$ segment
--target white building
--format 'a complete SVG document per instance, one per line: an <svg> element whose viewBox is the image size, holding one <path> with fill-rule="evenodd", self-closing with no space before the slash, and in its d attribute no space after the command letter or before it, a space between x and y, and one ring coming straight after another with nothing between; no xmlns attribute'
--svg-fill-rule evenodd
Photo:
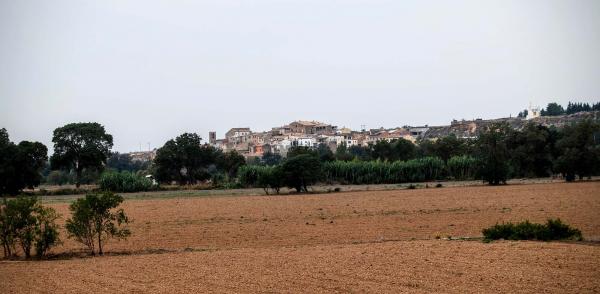
<svg viewBox="0 0 600 294"><path fill-rule="evenodd" d="M317 143L317 142L316 138L312 137L299 137L294 141L294 145L297 146L303 147L307 147L311 148L312 147L316 147Z"/></svg>
<svg viewBox="0 0 600 294"><path fill-rule="evenodd" d="M536 106L534 108L530 102L526 119L529 120L539 117L540 117L540 107Z"/></svg>

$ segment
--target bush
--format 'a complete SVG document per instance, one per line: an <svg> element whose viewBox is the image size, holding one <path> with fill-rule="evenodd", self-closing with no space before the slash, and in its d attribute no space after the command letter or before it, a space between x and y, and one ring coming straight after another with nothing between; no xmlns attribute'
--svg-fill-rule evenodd
<svg viewBox="0 0 600 294"><path fill-rule="evenodd" d="M31 249L35 248L38 257L43 257L50 248L60 243L58 227L55 222L59 215L51 208L43 207L35 197L22 197L17 199L5 200L0 207L0 243L2 244L5 257L10 257L16 255L16 248L17 243L27 258L31 257Z"/></svg>
<svg viewBox="0 0 600 294"><path fill-rule="evenodd" d="M538 224L527 221L515 224L509 223L497 224L489 228L483 230L482 232L486 240L496 240L500 239L511 240L542 240L542 241L571 239L580 240L582 239L582 235L579 229L572 228L568 225L563 223L560 219L550 219L544 224Z"/></svg>
<svg viewBox="0 0 600 294"><path fill-rule="evenodd" d="M107 172L103 173L100 179L99 184L100 189L105 191L120 192L132 192L147 191L152 188L152 182L146 178L127 171L121 172Z"/></svg>
<svg viewBox="0 0 600 294"><path fill-rule="evenodd" d="M69 238L73 238L87 247L94 256L96 244L97 243L99 255L103 255L102 243L109 238L114 237L121 239L128 237L131 233L128 228L124 227L130 222L122 209L116 209L123 201L122 196L107 192L102 193L89 193L84 198L80 198L71 204L69 208L72 213L72 218L68 219L65 226L69 234Z"/></svg>

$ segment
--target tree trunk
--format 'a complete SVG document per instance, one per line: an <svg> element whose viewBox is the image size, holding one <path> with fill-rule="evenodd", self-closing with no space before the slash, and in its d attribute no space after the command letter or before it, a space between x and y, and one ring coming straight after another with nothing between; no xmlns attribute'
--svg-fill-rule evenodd
<svg viewBox="0 0 600 294"><path fill-rule="evenodd" d="M76 187L78 190L81 184L82 169L78 168L76 170Z"/></svg>
<svg viewBox="0 0 600 294"><path fill-rule="evenodd" d="M102 243L101 236L101 232L98 232L98 251L100 256L104 255L103 254Z"/></svg>

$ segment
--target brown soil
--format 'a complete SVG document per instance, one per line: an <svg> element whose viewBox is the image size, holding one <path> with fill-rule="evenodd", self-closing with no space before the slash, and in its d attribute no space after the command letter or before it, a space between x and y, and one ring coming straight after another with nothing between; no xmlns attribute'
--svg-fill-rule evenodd
<svg viewBox="0 0 600 294"><path fill-rule="evenodd" d="M136 253L132 255L34 262L8 261L0 263L0 285L8 285L8 292L96 292L110 290L129 292L208 292L212 291L235 292L317 292L321 291L394 292L596 292L600 291L600 247L580 244L529 242L501 242L486 244L479 241L443 241L435 237L481 237L481 229L498 222L528 220L540 222L557 217L582 230L585 239L600 240L600 182L520 185L495 187L463 187L367 192L338 193L317 195L185 198L126 201L123 206L134 222L131 226L134 235L126 241L111 241L105 249L112 252ZM72 252L82 247L69 239L52 253ZM50 204L68 217L67 204ZM175 252L162 254L139 254L139 252L156 252L159 248Z"/></svg>

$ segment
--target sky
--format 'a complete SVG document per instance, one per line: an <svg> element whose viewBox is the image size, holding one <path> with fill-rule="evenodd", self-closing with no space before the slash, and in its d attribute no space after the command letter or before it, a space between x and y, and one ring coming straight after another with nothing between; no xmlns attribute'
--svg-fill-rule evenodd
<svg viewBox="0 0 600 294"><path fill-rule="evenodd" d="M554 101L566 105L568 101L600 102L600 1L557 0L441 1L318 0L236 1L133 0L67 1L0 0L0 126L7 129L13 141L41 141L52 151L52 130L70 122L99 122L114 136L114 150L124 152L156 148L183 132L196 132L207 140L209 131L216 131L219 138L231 127L249 127L257 132L298 120L316 120L354 129L419 125L446 125L453 119L493 118L514 116L531 103L542 106Z"/></svg>

